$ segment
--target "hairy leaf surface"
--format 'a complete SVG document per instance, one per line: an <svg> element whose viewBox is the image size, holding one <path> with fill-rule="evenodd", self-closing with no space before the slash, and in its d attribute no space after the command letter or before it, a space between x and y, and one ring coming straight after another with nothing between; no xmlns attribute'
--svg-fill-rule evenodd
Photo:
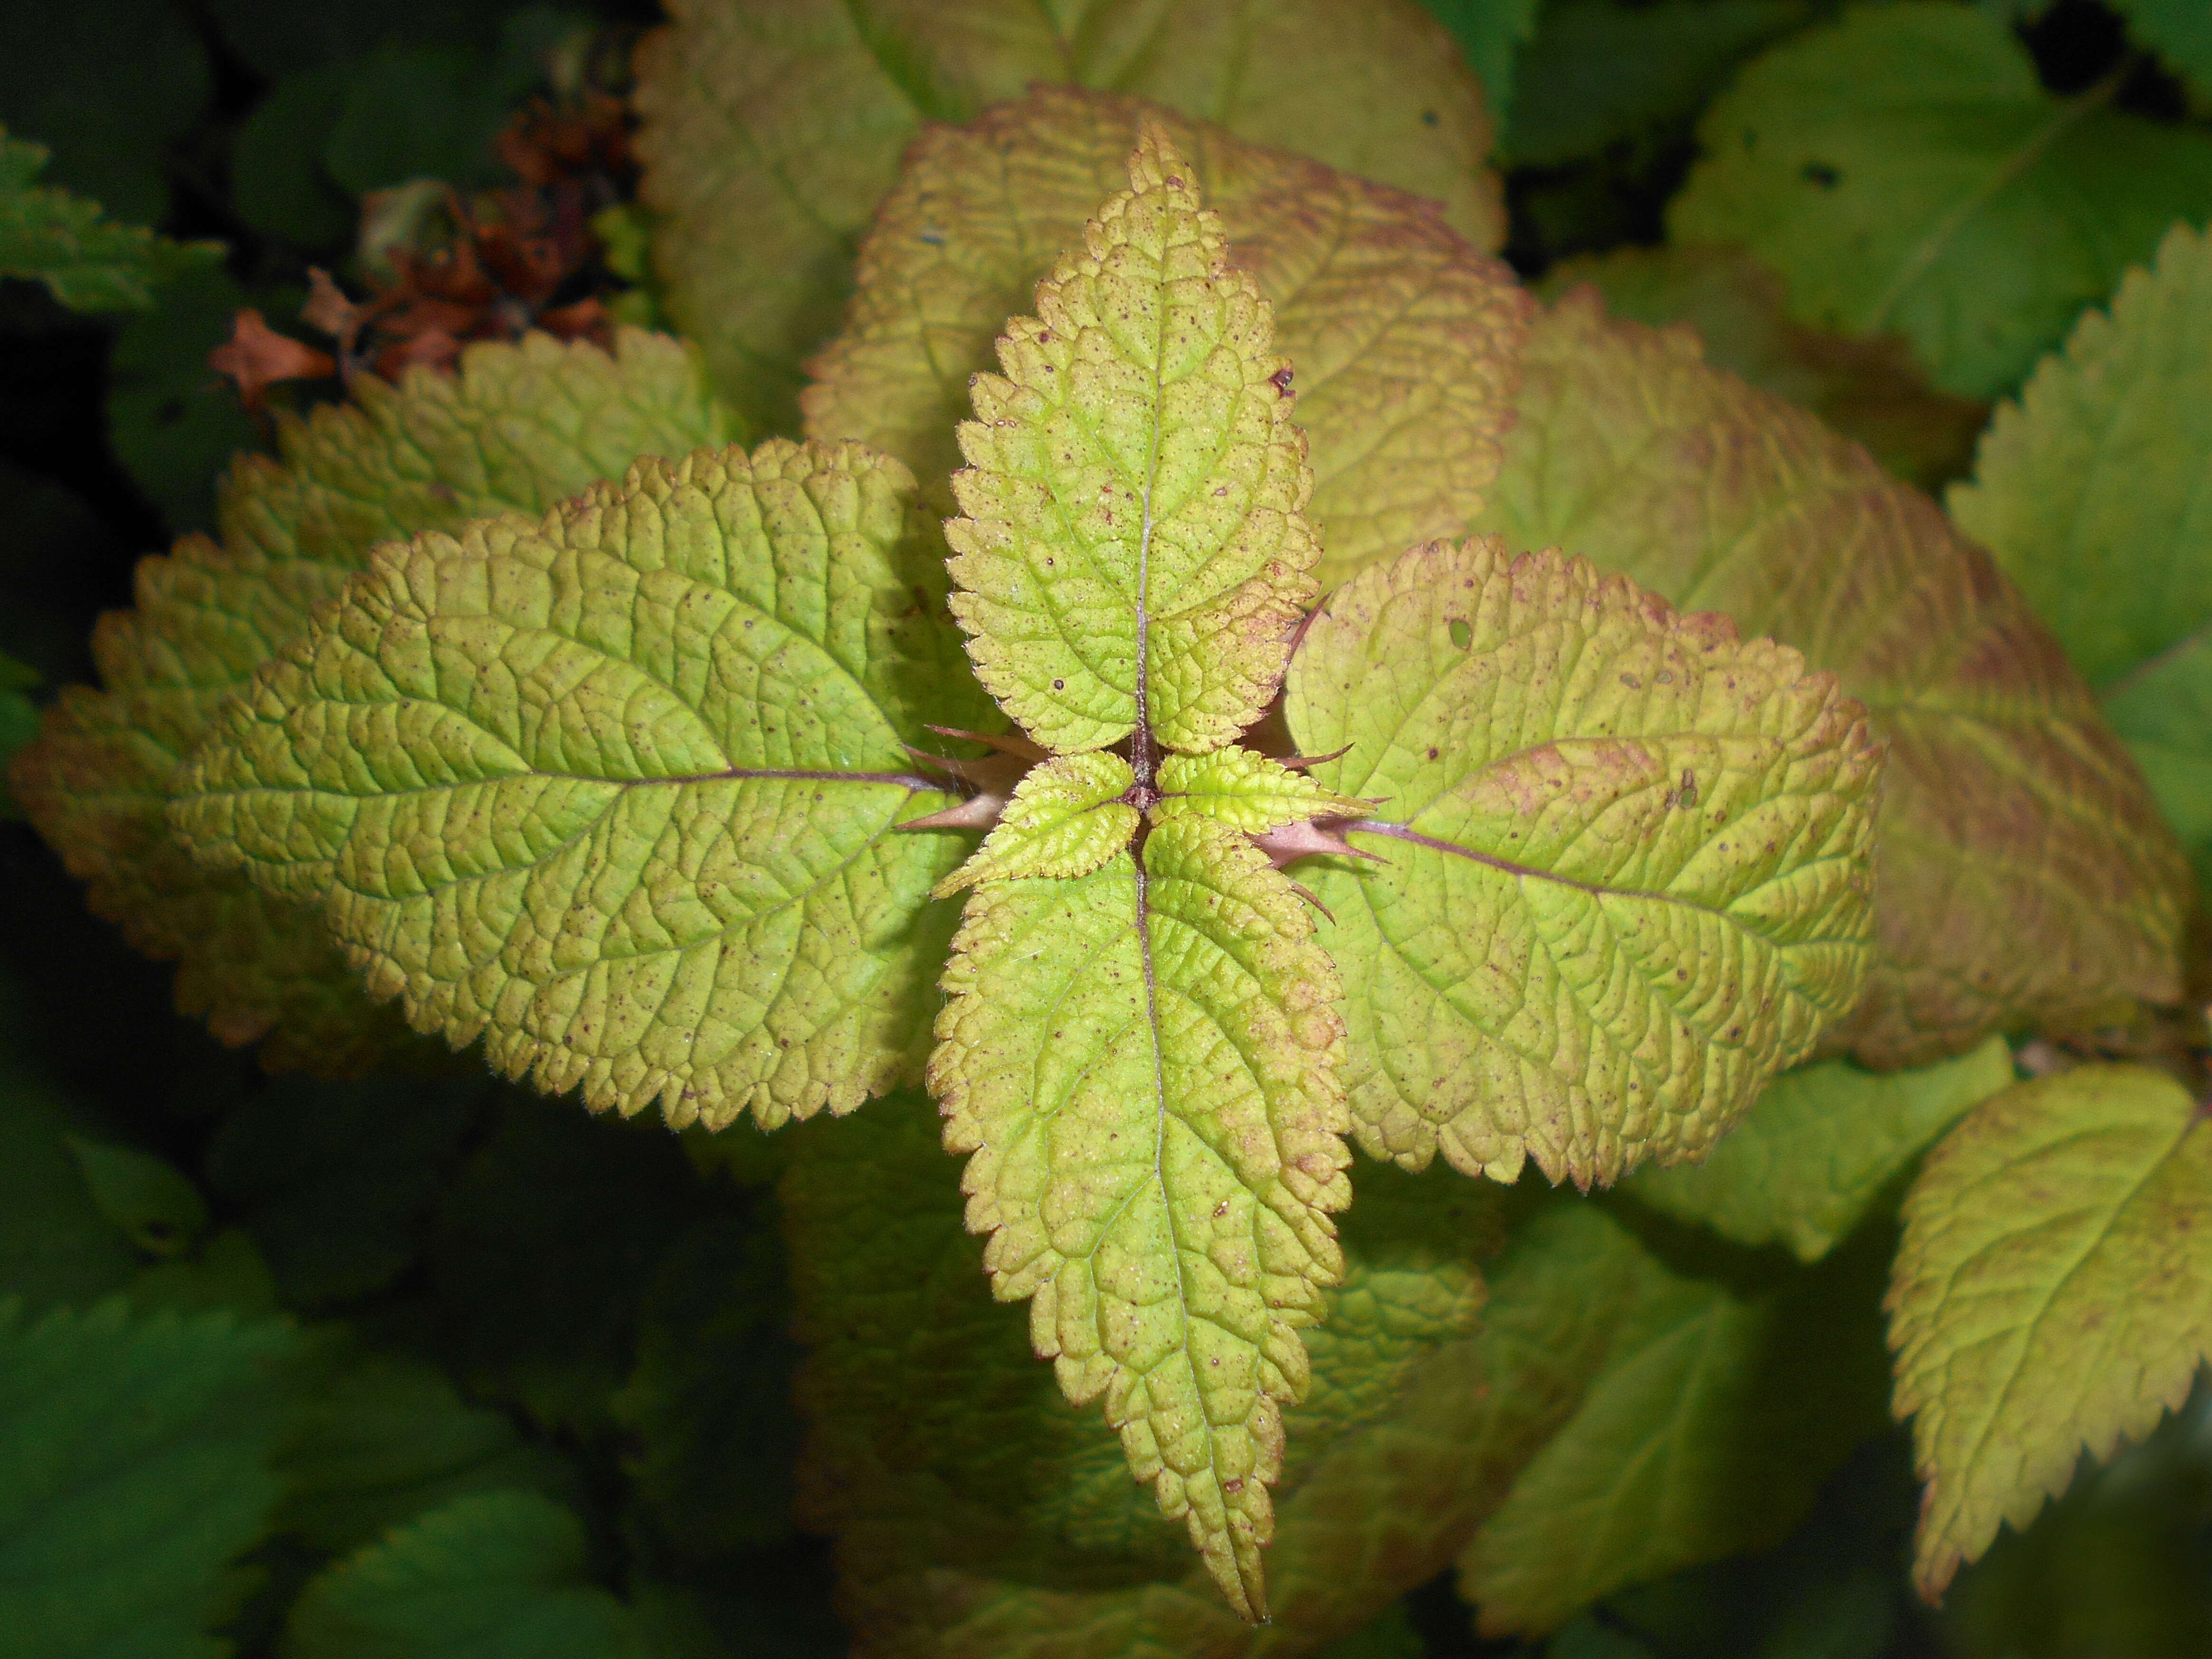
<svg viewBox="0 0 2212 1659"><path fill-rule="evenodd" d="M1869 954L1868 851L1879 757L1862 710L1784 646L1740 640L1724 617L1675 615L1663 602L1554 552L1510 560L1498 538L1420 547L1340 588L1306 634L1286 685L1286 714L1302 750L1350 752L1314 769L1325 785L1388 802L1346 828L1355 845L1389 861L1316 872L1315 889L1336 918L1328 939L1349 984L1348 1087L1363 1147L1419 1169L1440 1148L1458 1169L1510 1182L1530 1156L1553 1181L1609 1183L1649 1155L1668 1162L1701 1152L1857 998Z"/></svg>
<svg viewBox="0 0 2212 1659"><path fill-rule="evenodd" d="M1112 197L1036 289L1037 316L1012 319L997 348L1004 374L978 374L970 384L976 418L957 429L968 466L951 481L963 516L945 525L956 590L951 601L984 685L1036 740L1058 751L1097 749L1139 730L1140 744L1197 752L1220 747L1256 719L1279 683L1290 633L1316 591L1310 573L1320 550L1304 509L1312 489L1303 434L1291 421L1289 368L1273 350L1272 313L1250 277L1232 266L1218 216L1200 205L1196 175L1161 127L1149 126L1129 161L1130 188Z"/></svg>
<svg viewBox="0 0 2212 1659"><path fill-rule="evenodd" d="M702 344L720 384L749 416L769 429L787 422L803 359L836 329L854 247L878 201L898 179L902 153L929 122L963 122L1036 82L1071 83L1149 99L1255 142L1285 144L1334 167L1438 201L1453 228L1486 248L1504 239L1498 181L1482 167L1492 137L1480 91L1437 24L1408 0L1281 0L1261 8L1229 0L1191 0L1164 9L1146 0L1106 0L1074 10L1012 0L899 0L857 10L836 0L681 0L672 25L643 44L637 60L646 200L660 214L653 252L677 325ZM1108 192L1092 189L1079 206L1075 224ZM989 319L994 326L1018 307L1006 304Z"/></svg>
<svg viewBox="0 0 2212 1659"><path fill-rule="evenodd" d="M1863 1003L1832 1040L1876 1068L1922 1063L1966 1049L1996 1026L2092 1021L2114 996L2174 999L2186 872L2170 831L2061 650L1987 556L1954 534L1936 508L1802 413L1704 367L1692 336L1606 322L1590 295L1570 295L1539 321L1524 362L1527 377L1498 493L1475 527L1502 532L1517 548L1560 544L1686 608L1712 607L1798 648L1866 705L1888 750L1878 821L1875 968Z"/></svg>
<svg viewBox="0 0 2212 1659"><path fill-rule="evenodd" d="M2081 308L2108 294L2128 264L2147 258L2172 222L2212 213L2212 134L2148 121L2105 108L2118 82L2069 101L2045 94L2027 49L1993 13L1966 7L1861 4L1833 25L1790 40L1753 64L1705 113L1698 131L1706 155L1668 210L1670 233L1682 242L1741 243L1786 276L1796 315L1850 334L1903 333L1942 387L1972 398L1992 398L2015 384Z"/></svg>
<svg viewBox="0 0 2212 1659"><path fill-rule="evenodd" d="M1139 1478L1153 1483L1164 1514L1183 1518L1209 1569L1248 1618L1266 1611L1259 1552L1273 1529L1268 1487L1282 1469L1282 1411L1304 1394L1309 1364L1297 1329L1316 1322L1342 1261L1328 1214L1350 1202L1343 1103L1335 1075L1344 1027L1332 1007L1340 987L1291 884L1233 828L1193 817L1156 824L1140 847L1078 881L1012 881L976 890L954 942L929 1079L945 1115L947 1150L967 1153L968 1225L991 1236L984 1262L1000 1299L1031 1298L1031 1338L1075 1401L1100 1396Z"/></svg>
<svg viewBox="0 0 2212 1659"><path fill-rule="evenodd" d="M1982 445L1974 480L1951 490L1947 505L1963 530L1992 551L2063 642L2143 769L2165 811L2205 872L2212 864L2212 237L2178 226L2166 236L2154 269L2130 270L2109 309L2086 313L2060 353L2044 360L2017 403L2002 405Z"/></svg>
<svg viewBox="0 0 2212 1659"><path fill-rule="evenodd" d="M1243 142L1222 129L1099 94L1039 87L1020 103L995 106L967 128L925 128L860 252L856 290L842 331L812 362L801 403L810 435L860 440L907 460L933 501L959 459L954 439L972 374L993 365L992 344L1061 249L1079 244L1098 202L1121 187L1140 117L1156 121L1192 166L1230 240L1231 262L1249 274L1275 311L1275 349L1294 368L1298 424L1309 433L1315 488L1307 512L1320 529L1325 585L1365 560L1459 528L1492 481L1527 302L1502 264L1480 255L1437 216L1435 206L1289 153Z"/></svg>
<svg viewBox="0 0 2212 1659"><path fill-rule="evenodd" d="M58 1310L33 1322L12 1298L0 1303L0 1419L9 1425L0 1458L0 1623L11 1653L35 1659L143 1650L215 1659L229 1650L211 1631L234 1611L249 1583L232 1564L264 1537L280 1488L266 1465L278 1421L275 1369L292 1351L293 1332L277 1322L242 1322L230 1313L135 1315L118 1298L83 1311Z"/></svg>
<svg viewBox="0 0 2212 1659"><path fill-rule="evenodd" d="M40 281L58 301L73 311L96 313L146 309L154 304L153 288L181 270L214 266L222 257L220 243L176 243L140 227L109 221L100 205L62 189L35 184L50 154L45 146L11 137L0 129L0 276Z"/></svg>
<svg viewBox="0 0 2212 1659"><path fill-rule="evenodd" d="M1867 1215L1894 1176L1958 1117L2014 1079L2010 1051L2002 1038L1992 1037L1965 1055L1916 1070L1881 1073L1865 1072L1845 1060L1826 1060L1777 1077L1741 1123L1700 1163L1640 1171L1628 1188L1638 1198L1680 1219L1697 1222L1747 1246L1783 1242L1803 1261L1817 1261L1844 1239Z"/></svg>
<svg viewBox="0 0 2212 1659"><path fill-rule="evenodd" d="M1538 1452L1461 1557L1461 1586L1486 1632L1550 1630L1612 1591L1692 1565L1772 1547L1804 1516L1822 1482L1857 1443L1881 1430L1886 1368L1874 1297L1887 1252L1881 1240L1771 1288L1755 1289L1681 1270L1639 1249L1635 1254L1636 1291L1610 1332L1604 1365L1571 1417Z"/></svg>
<svg viewBox="0 0 2212 1659"><path fill-rule="evenodd" d="M354 403L300 421L277 416L278 457L241 457L224 485L221 544L195 536L138 568L136 610L104 617L93 641L104 689L66 689L11 774L15 790L33 823L88 886L90 904L149 956L179 961L177 1001L230 1043L266 1039L261 1055L272 1067L356 1073L390 1055L404 1027L364 999L318 916L233 874L200 867L170 839L163 817L180 762L207 732L215 708L266 659L303 634L313 608L335 596L376 543L505 510L541 511L648 453L678 453L729 437L730 416L707 394L695 357L673 341L624 331L613 355L533 335L518 345L472 345L453 375L415 372L396 390L368 375L356 381Z"/></svg>
<svg viewBox="0 0 2212 1659"><path fill-rule="evenodd" d="M279 896L318 901L376 994L403 996L411 1021L460 1045L483 1036L497 1069L629 1114L658 1099L671 1123L725 1124L747 1109L766 1127L824 1108L845 1112L912 1070L943 926L921 913L958 848L950 836L890 833L939 787L910 774L906 747L931 714L975 726L988 717L939 613L944 579L913 530L906 469L854 447L778 442L638 464L621 487L600 485L534 524L509 517L380 550L366 576L233 702L187 771L173 816L180 834L211 863L240 865Z"/></svg>
<svg viewBox="0 0 2212 1659"><path fill-rule="evenodd" d="M1905 1202L1905 1232L1887 1299L1897 1372L1895 1412L1912 1417L1916 1466L1928 1483L1916 1545L1915 1578L1925 1595L1938 1595L1961 1563L1980 1555L2004 1522L2024 1528L2051 1495L2064 1490L2081 1452L2108 1458L2122 1439L2139 1439L2181 1402L2212 1352L2212 1140L2203 1109L2165 1074L2135 1066L2087 1066L2011 1088L1983 1104L1935 1149Z"/></svg>

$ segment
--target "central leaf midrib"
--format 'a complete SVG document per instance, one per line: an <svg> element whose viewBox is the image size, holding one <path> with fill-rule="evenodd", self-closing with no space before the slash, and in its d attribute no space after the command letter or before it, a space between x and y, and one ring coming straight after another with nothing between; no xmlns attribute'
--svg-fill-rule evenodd
<svg viewBox="0 0 2212 1659"><path fill-rule="evenodd" d="M1154 504L1163 426L1164 342L1168 330L1169 290L1166 268L1170 247L1170 233L1164 232L1158 266L1158 289L1161 296L1152 353L1150 442L1143 484L1143 507L1135 588L1134 646L1134 723L1132 736L1132 768L1136 786L1148 788L1153 782L1154 760L1148 696L1149 553L1154 526ZM1142 932L1144 878L1140 854L1139 863L1139 915ZM1145 944L1148 994L1152 986L1148 936Z"/></svg>

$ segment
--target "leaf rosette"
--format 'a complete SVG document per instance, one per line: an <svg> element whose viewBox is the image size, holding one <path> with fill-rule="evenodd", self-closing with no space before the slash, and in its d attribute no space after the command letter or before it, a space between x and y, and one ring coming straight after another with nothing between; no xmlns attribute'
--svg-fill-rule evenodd
<svg viewBox="0 0 2212 1659"><path fill-rule="evenodd" d="M1127 175L999 339L999 373L977 376L941 542L906 465L855 443L813 440L646 460L536 520L504 517L389 546L222 710L185 769L170 823L203 860L321 911L370 988L507 1072L628 1113L656 1103L676 1124L837 1114L926 1072L996 1297L1029 1302L1030 1340L1072 1401L1092 1401L1237 1613L1260 1620L1285 1430L1315 1367L1306 1343L1346 1271L1334 1218L1352 1201L1347 1136L1415 1167L1440 1147L1459 1168L1510 1181L1526 1158L1585 1186L1700 1152L1860 994L1869 957L1868 848L1879 755L1863 709L1790 649L1665 604L1553 551L1511 559L1494 539L1377 556L1321 611L1313 473L1273 313L1165 123L1144 122ZM1451 327L1503 338L1514 308L1465 308ZM929 732L994 750L987 759L925 754ZM1281 866L1321 853L1310 891Z"/></svg>

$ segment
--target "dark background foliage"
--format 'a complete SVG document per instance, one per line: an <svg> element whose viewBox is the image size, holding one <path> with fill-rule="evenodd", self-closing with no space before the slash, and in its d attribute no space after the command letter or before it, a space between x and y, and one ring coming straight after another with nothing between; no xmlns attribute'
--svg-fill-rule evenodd
<svg viewBox="0 0 2212 1659"><path fill-rule="evenodd" d="M837 1653L827 1550L790 1522L793 1424L781 1272L756 1142L707 1165L660 1128L555 1111L486 1080L471 1060L437 1074L340 1085L271 1079L171 1012L167 970L131 954L21 820L0 823L0 1288L46 1306L125 1289L150 1304L289 1311L308 1334L289 1373L283 1531L258 1551L225 1627L245 1655L271 1652L289 1601L316 1566L455 1493L540 1491L584 1517L585 1553L569 1589L604 1588L657 1608L669 1652ZM95 198L117 216L226 244L224 260L119 321L71 316L27 283L0 287L0 647L53 685L89 677L86 636L99 611L128 604L133 562L212 520L211 482L227 454L264 435L206 358L245 306L290 329L318 266L362 289L354 245L366 195L426 176L471 191L507 182L493 141L516 110L564 73L619 92L628 42L655 17L649 0L522 6L496 0L6 0L0 3L0 125L53 149L48 179ZM1429 1584L1345 1654L1546 1653L1561 1659L1691 1656L2173 1656L2212 1652L2212 1415L2194 1407L1965 1574L1940 1613L1910 1599L1902 1567L1915 1502L1901 1435L1863 1448L1785 1546L1621 1595L1538 1649L1478 1641L1449 1582ZM1506 54L1516 84L1501 149L1512 216L1507 257L1530 280L1571 257L1662 239L1662 210L1695 157L1694 118L1747 56L1831 9L1816 0L1553 0L1517 47L1500 48L1480 0L1431 0L1480 52ZM2048 88L2066 94L2119 75L2118 106L2164 119L2185 112L2181 86L2128 46L2119 18L2089 0L2062 0L2022 32ZM619 292L600 257L557 300Z"/></svg>

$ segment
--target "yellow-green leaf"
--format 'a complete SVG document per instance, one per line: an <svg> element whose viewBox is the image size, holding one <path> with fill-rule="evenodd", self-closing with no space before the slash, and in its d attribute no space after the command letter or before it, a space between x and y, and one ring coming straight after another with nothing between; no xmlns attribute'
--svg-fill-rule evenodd
<svg viewBox="0 0 2212 1659"><path fill-rule="evenodd" d="M934 896L943 897L979 883L1026 878L1076 878L1090 874L1128 845L1140 823L1139 809L1122 799L1134 781L1128 762L1106 750L1052 757L1029 770L1017 787L1000 822L976 852L962 867L937 885Z"/></svg>
<svg viewBox="0 0 2212 1659"><path fill-rule="evenodd" d="M1947 503L1962 529L1997 556L2092 685L2205 877L2212 866L2212 236L2178 225L2167 235L2153 269L2130 270L2106 312L2086 313L2064 345L2039 366L2018 402L2003 404L1983 441L1974 479L1951 490Z"/></svg>
<svg viewBox="0 0 2212 1659"><path fill-rule="evenodd" d="M811 363L801 401L809 435L860 440L905 459L921 479L926 497L951 506L944 482L959 460L954 436L971 374L993 366L992 344L1061 250L1077 244L1097 204L1121 186L1141 116L1158 121L1195 168L1206 201L1220 214L1236 265L1249 273L1276 312L1275 349L1291 363L1316 483L1309 508L1324 547L1316 573L1326 586L1365 562L1426 538L1457 533L1494 478L1528 301L1504 266L1465 242L1428 204L1291 153L1242 142L1226 131L1102 94L1042 87L964 127L925 128L860 249L855 292L843 330Z"/></svg>
<svg viewBox="0 0 2212 1659"><path fill-rule="evenodd" d="M1983 1553L2004 1522L2021 1528L2069 1480L2081 1451L2107 1458L2121 1440L2140 1438L2182 1401L2212 1351L2212 1139L2203 1109L2165 1074L2135 1066L2087 1066L2011 1088L1984 1103L1934 1150L1905 1202L1905 1231L1887 1301L1896 1363L1895 1411L1912 1419L1916 1466L1928 1483L1916 1545L1915 1577L1924 1595L1938 1595L1960 1565Z"/></svg>
<svg viewBox="0 0 2212 1659"><path fill-rule="evenodd" d="M1504 240L1498 183L1483 165L1492 139L1480 92L1441 27L1411 0L1105 0L1066 12L1024 0L892 0L857 9L841 0L678 0L672 24L643 44L637 59L645 197L659 216L653 252L677 326L702 343L721 387L764 429L787 423L803 359L836 328L854 246L878 201L897 179L903 150L933 122L959 123L1040 82L1109 88L1224 125L1246 140L1279 144L1437 203L1456 231L1486 248ZM1079 206L1077 223L1107 191L1091 188Z"/></svg>
<svg viewBox="0 0 2212 1659"><path fill-rule="evenodd" d="M1256 1619L1266 1611L1261 1561L1284 1448L1282 1411L1304 1394L1309 1362L1297 1330L1316 1322L1342 1263L1328 1213L1348 1204L1336 977L1295 890L1246 838L1227 826L1196 817L1170 820L1085 878L994 883L972 893L948 968L929 1079L945 1115L947 1149L970 1155L963 1182L970 1229L991 1234L984 1261L1000 1299L1031 1298L1031 1337L1073 1401L1100 1397L1137 1476L1153 1484L1164 1514L1183 1519L1207 1566L1240 1613Z"/></svg>
<svg viewBox="0 0 2212 1659"><path fill-rule="evenodd" d="M147 955L178 961L177 1003L228 1043L262 1042L261 1059L272 1068L355 1073L387 1060L407 1034L401 1020L365 1000L317 916L232 874L200 867L169 837L163 817L179 765L205 733L216 707L267 659L306 632L309 614L336 595L379 542L504 510L540 512L647 453L678 453L730 437L731 417L708 393L696 356L672 340L623 330L612 354L532 334L520 343L470 346L454 374L411 372L397 388L361 376L350 402L301 421L276 416L277 458L241 457L222 489L221 544L195 536L138 568L136 609L104 617L93 640L102 688L66 688L12 769L12 785L28 817L88 889L88 902Z"/></svg>
<svg viewBox="0 0 2212 1659"><path fill-rule="evenodd" d="M1325 788L1306 773L1238 745L1198 756L1170 756L1158 774L1160 798L1149 810L1155 822L1183 817L1205 817L1255 835L1323 816L1357 816L1367 811L1370 803Z"/></svg>
<svg viewBox="0 0 2212 1659"><path fill-rule="evenodd" d="M2175 1000L2187 870L2148 792L2059 648L1987 556L1954 533L1935 507L1805 414L1705 367L1692 336L1608 322L1589 295L1568 295L1538 322L1523 361L1526 377L1498 489L1476 526L1528 548L1559 543L1689 609L1711 607L1797 648L1866 705L1889 751L1878 819L1875 968L1863 1004L1832 1040L1877 1069L1925 1063L1969 1048L1994 1028L2094 1023L2115 997Z"/></svg>
<svg viewBox="0 0 2212 1659"><path fill-rule="evenodd" d="M1148 126L1129 162L1130 188L1110 198L1036 289L1037 315L1010 321L998 348L1004 374L979 374L970 386L977 418L958 428L969 466L952 481L963 516L946 524L956 587L951 602L985 686L1036 740L1058 751L1097 749L1137 732L1137 781L1150 784L1152 745L1197 752L1222 746L1256 719L1279 685L1291 629L1316 590L1310 573L1319 550L1304 509L1312 487L1304 435L1291 421L1288 367L1273 350L1272 313L1249 276L1232 268L1219 219L1200 204L1196 176L1161 127Z"/></svg>
<svg viewBox="0 0 2212 1659"><path fill-rule="evenodd" d="M1862 710L1786 646L1740 639L1716 613L1682 617L1632 584L1553 552L1511 559L1498 538L1420 547L1338 589L1305 635L1288 681L1285 713L1303 750L1349 752L1314 769L1327 786L1389 802L1346 829L1353 844L1389 861L1317 870L1312 884L1336 919L1326 938L1350 985L1347 1085L1363 1147L1419 1169L1440 1148L1458 1169L1511 1182L1530 1156L1552 1180L1610 1183L1649 1155L1667 1162L1699 1154L1858 997L1869 959L1872 805L1880 758Z"/></svg>
<svg viewBox="0 0 2212 1659"><path fill-rule="evenodd" d="M1744 1119L1702 1162L1638 1171L1627 1188L1639 1199L1679 1218L1700 1223L1744 1245L1784 1243L1802 1261L1817 1261L1854 1231L1892 1181L1926 1146L1966 1111L2014 1081L2011 1052L2002 1038L1992 1037L1963 1056L1915 1070L1876 1073L1842 1060L1827 1060L1784 1073L1770 1085Z"/></svg>
<svg viewBox="0 0 2212 1659"><path fill-rule="evenodd" d="M781 442L638 464L621 487L599 486L536 523L508 517L380 550L368 573L229 705L183 780L173 822L195 852L291 899L316 900L376 994L403 996L410 1020L461 1045L482 1035L498 1069L629 1113L658 1098L671 1122L721 1126L748 1108L765 1127L823 1108L843 1112L913 1071L948 918L924 915L928 893L961 850L950 835L892 833L939 788L909 772L905 744L933 714L973 726L987 715L939 610L944 580L915 523L906 469L857 447Z"/></svg>

